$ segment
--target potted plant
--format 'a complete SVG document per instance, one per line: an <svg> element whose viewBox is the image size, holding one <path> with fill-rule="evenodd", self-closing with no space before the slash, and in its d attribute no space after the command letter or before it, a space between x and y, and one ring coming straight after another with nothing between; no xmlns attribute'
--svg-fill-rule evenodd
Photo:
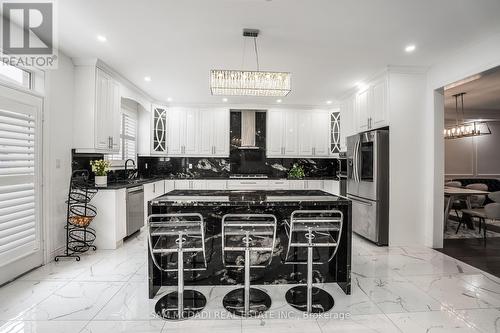
<svg viewBox="0 0 500 333"><path fill-rule="evenodd" d="M300 179L304 177L305 175L305 173L303 167L295 163L290 170L288 174L288 177L292 179Z"/></svg>
<svg viewBox="0 0 500 333"><path fill-rule="evenodd" d="M93 171L95 175L95 185L98 186L103 187L107 186L107 171L108 173L110 167L110 163L109 161L101 160L95 160L90 162Z"/></svg>

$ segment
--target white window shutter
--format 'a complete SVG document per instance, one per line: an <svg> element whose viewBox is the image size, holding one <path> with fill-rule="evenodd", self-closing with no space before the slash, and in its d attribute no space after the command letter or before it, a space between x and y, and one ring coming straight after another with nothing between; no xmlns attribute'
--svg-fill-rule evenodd
<svg viewBox="0 0 500 333"><path fill-rule="evenodd" d="M37 230L37 199L35 194L37 154L37 121L35 113L27 112L16 112L5 110L0 110L0 265L12 258L21 256L38 247Z"/></svg>

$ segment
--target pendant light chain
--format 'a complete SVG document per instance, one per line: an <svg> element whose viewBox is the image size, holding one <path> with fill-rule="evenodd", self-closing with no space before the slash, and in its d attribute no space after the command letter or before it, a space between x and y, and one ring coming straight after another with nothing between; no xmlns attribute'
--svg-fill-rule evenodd
<svg viewBox="0 0 500 333"><path fill-rule="evenodd" d="M253 37L254 41L254 48L256 57L257 71L260 71L259 60L257 45L256 37Z"/></svg>

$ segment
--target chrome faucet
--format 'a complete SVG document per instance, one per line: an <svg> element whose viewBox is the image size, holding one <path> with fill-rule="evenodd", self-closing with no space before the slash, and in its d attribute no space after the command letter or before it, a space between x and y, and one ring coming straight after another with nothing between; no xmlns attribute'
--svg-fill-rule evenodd
<svg viewBox="0 0 500 333"><path fill-rule="evenodd" d="M136 166L136 165L134 160L132 159L127 159L125 162L125 174L127 178L129 178L127 166L128 166L128 162L131 161L135 170Z"/></svg>

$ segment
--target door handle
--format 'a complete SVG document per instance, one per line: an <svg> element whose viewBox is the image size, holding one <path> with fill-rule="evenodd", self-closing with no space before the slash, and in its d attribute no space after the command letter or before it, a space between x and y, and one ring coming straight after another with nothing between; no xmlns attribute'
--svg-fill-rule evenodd
<svg viewBox="0 0 500 333"><path fill-rule="evenodd" d="M347 198L358 203L368 206L373 206L373 203L356 197L350 196L352 195L347 195Z"/></svg>

